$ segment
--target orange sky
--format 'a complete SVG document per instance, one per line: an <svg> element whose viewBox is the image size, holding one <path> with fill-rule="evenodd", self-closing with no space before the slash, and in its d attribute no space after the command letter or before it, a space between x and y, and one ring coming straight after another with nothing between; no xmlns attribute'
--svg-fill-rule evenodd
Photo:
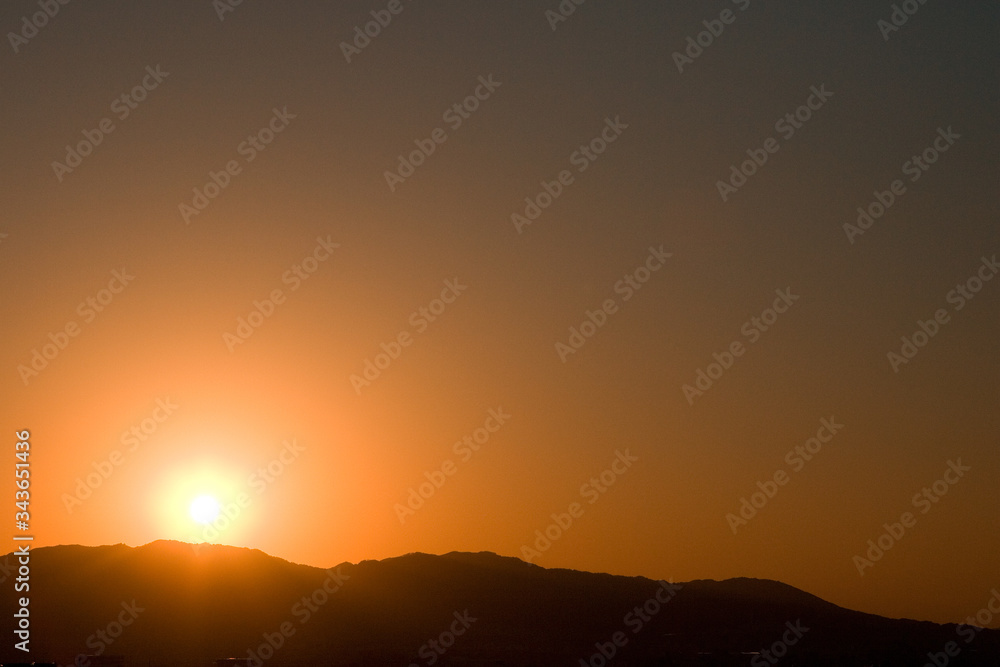
<svg viewBox="0 0 1000 667"><path fill-rule="evenodd" d="M1000 281L983 281L971 300L959 295L992 274L996 253L996 57L990 48L997 8L925 4L907 27L885 41L876 27L884 8L831 9L814 0L789 9L732 3L736 22L681 73L671 56L725 6L586 3L553 31L540 6L524 1L471 10L461 3L411 4L348 64L339 46L368 15L369 4L246 3L220 22L208 2L169 12L148 2L116 10L106 3L70 4L8 61L0 77L7 95L1 254L4 378L0 383L6 432L31 429L34 544L143 544L160 538L250 546L293 561L322 566L413 552L484 551L531 557L539 565L681 580L749 576L782 580L843 606L891 616L958 622L983 607L998 579L997 331ZM781 146L724 202L716 185L770 137ZM844 227L898 178L906 184L886 213L851 243ZM208 535L188 517L187 506L200 493L216 495L233 519ZM942 308L948 319L897 373L887 357ZM907 511L913 524L862 576L855 560ZM823 85L834 94L789 138L775 124ZM52 167L104 119L116 126L70 173ZM939 128L961 135L914 181L903 165L934 143ZM435 150L393 189L384 173L429 140ZM144 82L157 85L123 119L113 101ZM183 214L214 174L225 187L196 215ZM730 517L761 488L773 494L744 525ZM538 212L524 201L559 192ZM459 124L447 110L468 104Z"/></svg>

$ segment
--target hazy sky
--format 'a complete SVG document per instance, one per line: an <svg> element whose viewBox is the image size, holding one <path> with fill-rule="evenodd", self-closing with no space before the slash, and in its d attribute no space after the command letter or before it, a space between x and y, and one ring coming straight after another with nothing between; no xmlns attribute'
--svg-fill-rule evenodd
<svg viewBox="0 0 1000 667"><path fill-rule="evenodd" d="M4 425L12 452L17 429L32 431L31 521L37 544L141 544L163 538L250 546L296 562L322 566L412 552L493 551L544 565L682 580L747 576L780 579L843 606L893 616L957 622L978 611L998 584L998 392L997 72L998 7L977 1L911 3L893 20L891 3L631 2L558 2L267 2L70 2L49 18L35 1L15 0L3 10L1 240ZM188 504L201 493L215 496L233 515L208 533L188 516Z"/></svg>

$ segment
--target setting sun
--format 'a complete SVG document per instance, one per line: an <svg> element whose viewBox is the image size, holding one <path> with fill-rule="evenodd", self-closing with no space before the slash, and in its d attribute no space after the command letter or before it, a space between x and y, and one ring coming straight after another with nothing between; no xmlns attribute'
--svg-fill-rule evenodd
<svg viewBox="0 0 1000 667"><path fill-rule="evenodd" d="M209 524L218 516L220 507L219 503L213 496L207 495L202 495L195 498L191 503L189 509L189 513L192 519L200 524Z"/></svg>

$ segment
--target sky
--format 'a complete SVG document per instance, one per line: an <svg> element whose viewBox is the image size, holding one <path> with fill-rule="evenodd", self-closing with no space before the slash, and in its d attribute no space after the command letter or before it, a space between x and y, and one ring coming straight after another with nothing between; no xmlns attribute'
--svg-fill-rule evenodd
<svg viewBox="0 0 1000 667"><path fill-rule="evenodd" d="M844 607L891 616L956 623L977 612L998 585L998 366L997 31L1000 9L988 3L658 2L303 2L14 2L3 8L0 237L3 424L11 455L22 430L30 431L30 528L35 545L144 543L162 539L233 544L319 567L417 552L490 551L553 567L683 580L745 576L782 580ZM193 521L188 506L207 494L223 512L207 526Z"/></svg>

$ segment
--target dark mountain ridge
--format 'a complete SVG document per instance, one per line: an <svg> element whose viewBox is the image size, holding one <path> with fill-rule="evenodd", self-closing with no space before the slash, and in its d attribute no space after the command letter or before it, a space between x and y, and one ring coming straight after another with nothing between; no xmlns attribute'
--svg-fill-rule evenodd
<svg viewBox="0 0 1000 667"><path fill-rule="evenodd" d="M59 546L31 550L31 660L69 665L82 654L124 655L127 665L210 667L217 658L236 657L271 666L318 665L699 665L922 666L939 652L951 666L1000 666L1000 630L981 630L970 643L956 626L886 618L844 609L783 583L760 579L698 580L675 585L643 578L546 568L490 553L415 554L324 569L291 563L252 549L161 541L142 546ZM2 662L27 662L8 640L0 649ZM13 593L0 601L0 612L9 620L16 608ZM961 650L955 658L942 653L950 641Z"/></svg>

